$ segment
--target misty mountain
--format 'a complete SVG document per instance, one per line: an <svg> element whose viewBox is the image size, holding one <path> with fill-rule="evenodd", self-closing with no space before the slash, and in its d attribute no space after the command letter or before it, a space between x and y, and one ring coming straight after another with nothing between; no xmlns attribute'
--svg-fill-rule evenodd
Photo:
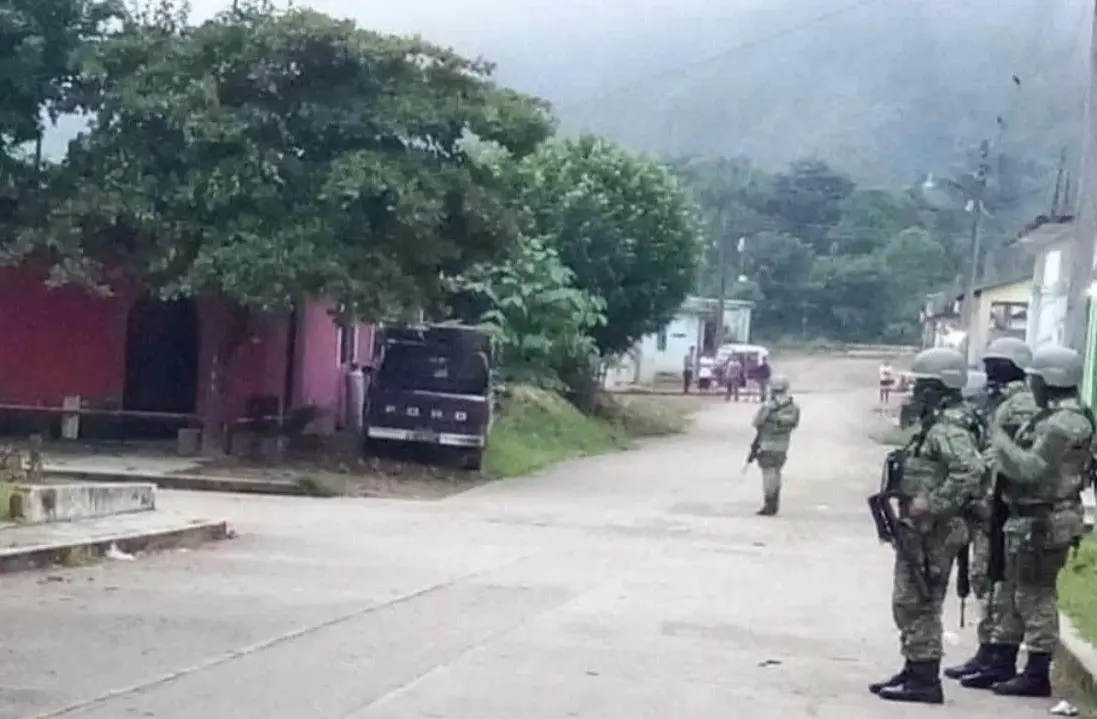
<svg viewBox="0 0 1097 719"><path fill-rule="evenodd" d="M664 155L691 154L745 156L772 170L798 157L817 156L850 173L862 184L905 185L926 172L945 174L971 170L967 154L982 138L1033 166L1034 202L1046 206L1061 150L1067 150L1071 166L1078 161L1091 16L1088 0L1020 0L1012 4L988 0L844 0L749 0L733 3L716 0L636 0L595 4L580 0L452 0L441 5L431 0L363 4L345 0L315 0L307 5L381 31L415 34L497 62L499 80L550 100L556 108L564 131L602 133L634 148ZM69 119L62 132L52 133L47 147L55 156L78 125ZM195 19L207 17L223 4L218 0L196 0Z"/></svg>

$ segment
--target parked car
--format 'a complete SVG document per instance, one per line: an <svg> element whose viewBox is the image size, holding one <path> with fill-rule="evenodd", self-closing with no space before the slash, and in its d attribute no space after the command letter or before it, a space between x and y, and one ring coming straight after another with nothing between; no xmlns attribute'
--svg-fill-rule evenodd
<svg viewBox="0 0 1097 719"><path fill-rule="evenodd" d="M364 425L367 444L398 443L450 448L456 452L465 469L480 469L492 422L491 340L487 334L473 328L454 325L435 325L422 327L383 327L382 355L379 365L375 367L366 398Z"/></svg>
<svg viewBox="0 0 1097 719"><path fill-rule="evenodd" d="M768 349L759 345L732 343L721 345L716 354L716 380L719 385L726 385L727 381L726 373L728 361L734 357L739 361L743 371L740 384L745 386L745 379L753 368L760 364L762 359L768 357L769 353Z"/></svg>

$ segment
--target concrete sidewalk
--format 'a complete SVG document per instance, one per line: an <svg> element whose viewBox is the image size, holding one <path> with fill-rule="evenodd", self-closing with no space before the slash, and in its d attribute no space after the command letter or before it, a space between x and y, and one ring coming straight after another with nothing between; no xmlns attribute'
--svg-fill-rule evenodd
<svg viewBox="0 0 1097 719"><path fill-rule="evenodd" d="M877 482L883 449L866 438L874 395L860 391L803 396L803 427L793 446L782 517L757 519L759 477L739 473L754 405L718 405L701 416L692 435L623 454L564 465L539 476L489 485L446 501L325 500L162 493L160 506L189 514L226 517L242 536L195 551L66 571L64 581L43 584L31 574L0 579L0 610L12 620L0 623L0 719L64 716L83 719L231 717L237 719L714 719L774 717L832 719L933 716L977 718L1045 716L1048 701L1011 701L949 685L946 708L894 706L868 695L866 683L891 673L899 663L889 604L891 554L875 542L863 497ZM843 370L871 388L877 366L871 359ZM949 659L962 659L969 649L970 629L951 643Z"/></svg>

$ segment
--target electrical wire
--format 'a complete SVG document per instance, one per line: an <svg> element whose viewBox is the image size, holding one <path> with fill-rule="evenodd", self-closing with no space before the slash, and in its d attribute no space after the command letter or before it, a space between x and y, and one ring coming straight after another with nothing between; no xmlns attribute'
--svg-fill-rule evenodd
<svg viewBox="0 0 1097 719"><path fill-rule="evenodd" d="M687 73L695 69L783 38L869 6L883 3L888 0L860 0L812 17L807 20L732 46L722 51L675 66L670 67L636 80L616 86L573 102L558 106L558 110L570 110L589 105L637 88L646 86L653 82Z"/></svg>
<svg viewBox="0 0 1097 719"><path fill-rule="evenodd" d="M832 19L877 3L881 0L862 0L814 17L806 21L733 46L721 52L663 70L629 83L622 84L575 102L559 105L556 109L566 111L585 106L669 78L682 75L711 64L715 61L765 44L803 30L814 27ZM1021 85L1015 88L1004 112L1000 116L999 131L993 145L997 148L1005 138L1005 131L1021 106L1024 86L1031 86L1047 73L1040 62L1034 70L1026 73ZM1045 22L1034 22L1035 30L1030 42L1017 42L1022 57L1040 57L1037 49L1043 46L1041 39L1053 15L1045 11L1043 3L1038 0L1034 9ZM879 107L843 117L844 128L836 132L829 132L822 136L815 134L812 139L836 138L849 134L863 134L865 128L852 126L850 122L865 116L880 116ZM909 110L919 102L939 97L939 90L905 100L903 104L894 108L896 115ZM739 133L740 139L748 139L758 132L752 129ZM1080 39L1076 36L1071 55ZM894 42L881 33L890 46ZM653 113L656 117L671 109ZM880 124L892 121L888 118L883 120Z"/></svg>

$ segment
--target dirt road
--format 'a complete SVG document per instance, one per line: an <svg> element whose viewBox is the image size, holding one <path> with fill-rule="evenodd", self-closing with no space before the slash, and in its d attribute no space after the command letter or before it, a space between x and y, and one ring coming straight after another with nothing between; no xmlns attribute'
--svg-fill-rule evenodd
<svg viewBox="0 0 1097 719"><path fill-rule="evenodd" d="M874 541L863 498L877 481L882 448L865 438L875 416L877 360L814 360L780 365L803 393L803 428L795 438L781 517L756 518L760 481L756 469L740 477L754 405L713 404L690 435L619 455L566 464L538 476L486 486L440 502L219 497L181 494L165 497L175 507L231 517L242 536L215 548L0 580L0 719L65 716L81 719L230 717L234 719L715 719L768 717L850 719L928 715L981 719L1045 715L1047 702L1010 701L949 686L944 709L886 705L866 692L866 683L891 672L899 661L888 605L890 555Z"/></svg>

